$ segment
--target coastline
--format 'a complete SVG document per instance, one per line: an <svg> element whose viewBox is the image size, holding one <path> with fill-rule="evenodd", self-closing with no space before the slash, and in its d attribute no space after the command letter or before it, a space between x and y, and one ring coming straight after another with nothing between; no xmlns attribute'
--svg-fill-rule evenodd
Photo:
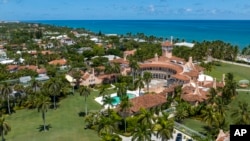
<svg viewBox="0 0 250 141"><path fill-rule="evenodd" d="M176 39L183 40L189 42L196 41L201 42L205 40L208 41L220 40L224 42L239 46L240 50L250 44L249 40L250 36L250 20L31 20L29 21L20 21L22 22L26 22L46 24L57 26L66 26L72 28L83 28L95 33L101 32L105 34L114 34L125 35L128 33L136 34L138 33L142 33L148 36L152 35L157 37L168 38L172 36Z"/></svg>

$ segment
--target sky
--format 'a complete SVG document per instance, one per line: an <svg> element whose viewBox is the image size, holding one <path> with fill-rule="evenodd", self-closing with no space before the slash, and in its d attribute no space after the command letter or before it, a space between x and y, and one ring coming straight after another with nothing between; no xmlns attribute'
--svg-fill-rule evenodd
<svg viewBox="0 0 250 141"><path fill-rule="evenodd" d="M126 19L130 20L157 19L165 20L178 19L222 19L220 20L228 19L232 20L233 19L250 20L250 0L0 0L0 21L3 20L117 20L121 20Z"/></svg>

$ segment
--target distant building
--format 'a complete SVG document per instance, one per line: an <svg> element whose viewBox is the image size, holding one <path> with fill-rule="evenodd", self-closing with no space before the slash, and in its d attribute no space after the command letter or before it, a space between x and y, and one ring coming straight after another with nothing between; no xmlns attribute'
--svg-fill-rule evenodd
<svg viewBox="0 0 250 141"><path fill-rule="evenodd" d="M19 80L19 82L23 84L27 84L28 82L32 80L31 76L23 76L25 77L20 77Z"/></svg>
<svg viewBox="0 0 250 141"><path fill-rule="evenodd" d="M173 45L178 46L183 46L191 48L194 47L195 44L193 43L183 42L179 42L181 43L176 43Z"/></svg>
<svg viewBox="0 0 250 141"><path fill-rule="evenodd" d="M86 51L92 51L92 48L90 47L82 47L78 49L77 48L77 52L80 54L81 54Z"/></svg>
<svg viewBox="0 0 250 141"><path fill-rule="evenodd" d="M45 81L50 79L49 76L48 76L45 74L39 74L38 77L35 78L35 80L41 81Z"/></svg>

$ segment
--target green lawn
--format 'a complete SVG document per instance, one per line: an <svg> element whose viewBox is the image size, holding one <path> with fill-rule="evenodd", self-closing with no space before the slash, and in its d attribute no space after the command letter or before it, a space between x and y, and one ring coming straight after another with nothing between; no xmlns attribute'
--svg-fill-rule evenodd
<svg viewBox="0 0 250 141"><path fill-rule="evenodd" d="M229 73L233 73L236 81L238 82L240 80L245 79L250 80L250 76L249 71L250 73L250 68L236 65L232 64L221 63L221 66L217 66L213 67L212 71L211 72L207 72L205 73L211 76L216 78L218 82L219 81L223 80L222 79L222 74L225 73L225 74L231 72Z"/></svg>
<svg viewBox="0 0 250 141"><path fill-rule="evenodd" d="M192 119L188 118L188 119L183 120L181 124L182 124L190 128L191 129L196 131L200 133L204 133L205 132L204 128L203 128L206 124L198 120L194 119Z"/></svg>
<svg viewBox="0 0 250 141"><path fill-rule="evenodd" d="M80 97L78 93L74 95L70 95L59 103L60 107L57 110L49 109L46 115L46 120L47 124L50 124L52 128L51 128L46 132L39 132L38 126L43 124L42 123L41 113L38 113L36 109L30 110L25 109L23 110L19 110L15 113L7 117L6 121L11 125L12 129L6 137L6 141L27 141L25 140L32 141L76 141L80 140L85 141L99 141L100 139L95 131L87 129L87 130L84 129L85 125L84 118L79 116L78 113L84 111L84 97ZM94 101L94 99L98 94L97 92L93 92L88 98L88 109L94 111L101 109L101 105Z"/></svg>

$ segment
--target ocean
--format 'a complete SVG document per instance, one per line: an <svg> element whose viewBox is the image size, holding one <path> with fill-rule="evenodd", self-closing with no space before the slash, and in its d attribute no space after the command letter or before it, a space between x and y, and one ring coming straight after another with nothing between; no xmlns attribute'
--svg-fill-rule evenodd
<svg viewBox="0 0 250 141"><path fill-rule="evenodd" d="M82 28L96 33L101 32L104 34L124 34L131 32L132 34L143 33L146 35L153 35L157 37L168 38L169 40L172 35L174 39L175 38L179 38L180 40L184 40L188 42L196 41L200 42L206 40L206 41L221 40L230 44L239 46L240 49L249 45L250 45L250 20L43 20L39 21L25 21L28 22L33 22L53 25L58 26L65 26L73 28Z"/></svg>

